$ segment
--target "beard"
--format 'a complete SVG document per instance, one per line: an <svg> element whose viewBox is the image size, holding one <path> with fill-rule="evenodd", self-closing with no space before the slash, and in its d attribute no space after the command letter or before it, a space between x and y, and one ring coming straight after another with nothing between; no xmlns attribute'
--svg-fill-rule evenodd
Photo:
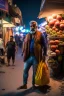
<svg viewBox="0 0 64 96"><path fill-rule="evenodd" d="M30 31L31 34L34 34L36 31L35 27L34 29L33 27Z"/></svg>

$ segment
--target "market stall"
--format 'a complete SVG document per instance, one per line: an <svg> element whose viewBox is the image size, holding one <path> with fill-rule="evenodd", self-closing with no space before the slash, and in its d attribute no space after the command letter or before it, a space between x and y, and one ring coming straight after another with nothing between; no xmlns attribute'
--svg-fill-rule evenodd
<svg viewBox="0 0 64 96"><path fill-rule="evenodd" d="M60 72L62 74L64 71L64 59L63 61L64 57L64 19L63 15L59 15L53 14L53 15L47 18L46 33L47 31L49 41L47 42L49 43L48 56L49 56L48 63L51 68L53 72L53 75L59 75Z"/></svg>
<svg viewBox="0 0 64 96"><path fill-rule="evenodd" d="M47 25L45 26L47 34L48 34L48 64L51 70L52 74L52 75L57 76L61 74L64 74L64 0L42 0L42 1L39 14L38 18L40 19L41 18L45 18L47 22Z"/></svg>

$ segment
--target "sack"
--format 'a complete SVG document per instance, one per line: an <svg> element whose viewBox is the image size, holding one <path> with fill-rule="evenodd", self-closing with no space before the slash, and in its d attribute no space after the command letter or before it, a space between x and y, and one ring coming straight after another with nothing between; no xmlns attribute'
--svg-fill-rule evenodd
<svg viewBox="0 0 64 96"><path fill-rule="evenodd" d="M50 79L48 67L45 63L46 62L43 62L41 61L38 66L35 77L35 84L38 85L42 86L43 85L47 85L50 81Z"/></svg>

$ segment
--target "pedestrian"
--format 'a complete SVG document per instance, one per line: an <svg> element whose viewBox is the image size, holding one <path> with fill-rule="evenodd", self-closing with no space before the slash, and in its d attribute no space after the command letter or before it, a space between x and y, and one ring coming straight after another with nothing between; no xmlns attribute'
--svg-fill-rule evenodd
<svg viewBox="0 0 64 96"><path fill-rule="evenodd" d="M6 47L7 55L7 59L8 65L6 66L10 66L10 60L12 57L12 64L14 67L15 57L15 52L17 51L17 47L15 42L13 40L13 36L10 36L10 41L7 42Z"/></svg>
<svg viewBox="0 0 64 96"><path fill-rule="evenodd" d="M23 56L24 62L23 77L23 85L16 89L19 89L17 90L22 89L27 89L27 81L29 73L28 75L28 73L31 66L33 67L33 74L32 83L32 87L35 88L35 76L37 65L37 64L40 62L38 61L43 59L45 62L46 50L47 49L46 46L45 41L41 32L39 31L38 30L37 22L35 21L31 21L30 24L30 33L27 34L24 40L23 45Z"/></svg>
<svg viewBox="0 0 64 96"><path fill-rule="evenodd" d="M17 45L18 47L19 45L19 37L17 33L15 36L15 41Z"/></svg>

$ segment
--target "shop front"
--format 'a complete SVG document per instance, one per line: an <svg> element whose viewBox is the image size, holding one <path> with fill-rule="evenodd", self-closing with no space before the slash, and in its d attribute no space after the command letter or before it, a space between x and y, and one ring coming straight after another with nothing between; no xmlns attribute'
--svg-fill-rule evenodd
<svg viewBox="0 0 64 96"><path fill-rule="evenodd" d="M2 36L2 38L4 42L4 47L9 40L11 35L13 35L12 27L15 27L15 25L11 23L6 21L7 20L2 19L1 27L0 28L0 32Z"/></svg>

